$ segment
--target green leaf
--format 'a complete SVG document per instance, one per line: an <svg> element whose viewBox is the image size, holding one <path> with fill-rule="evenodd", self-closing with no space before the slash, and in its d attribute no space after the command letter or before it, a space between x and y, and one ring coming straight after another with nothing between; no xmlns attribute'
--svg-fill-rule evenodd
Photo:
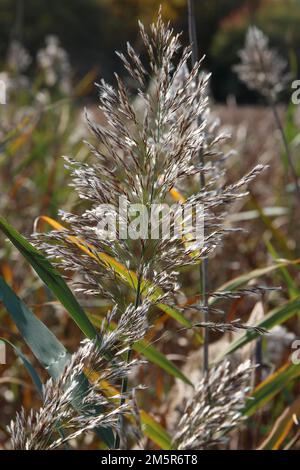
<svg viewBox="0 0 300 470"><path fill-rule="evenodd" d="M300 297L291 300L269 312L261 321L257 322L254 326L262 328L269 330L275 326L283 323L292 316L300 311ZM255 339L259 337L259 334L254 331L247 331L228 346L225 350L216 360L217 363L225 356L231 353L244 346Z"/></svg>
<svg viewBox="0 0 300 470"><path fill-rule="evenodd" d="M158 423L148 414L144 411L142 409L140 413L141 417L142 425L144 433L163 450L172 450L172 442L171 438L164 428Z"/></svg>
<svg viewBox="0 0 300 470"><path fill-rule="evenodd" d="M290 298L294 298L300 295L300 292L291 276L290 275L288 271L285 267L280 267L279 269L279 273L286 284L287 286ZM274 247L269 240L266 240L265 243L269 252L273 258L274 260L278 259L278 254L275 249Z"/></svg>
<svg viewBox="0 0 300 470"><path fill-rule="evenodd" d="M0 228L24 257L29 262L40 278L62 304L85 335L86 336L91 339L96 337L97 333L91 322L89 320L84 311L75 298L67 285L58 272L44 256L35 248L2 217L0 217Z"/></svg>
<svg viewBox="0 0 300 470"><path fill-rule="evenodd" d="M38 374L28 359L22 352L19 348L18 348L6 338L0 337L0 340L5 343L12 347L15 352L22 361L29 374L30 375L35 386L41 397L42 397L43 391L43 387L42 383Z"/></svg>
<svg viewBox="0 0 300 470"><path fill-rule="evenodd" d="M257 199L251 194L251 203L254 207L259 213L261 220L267 228L272 234L278 245L287 258L293 258L293 253L290 249L288 245L287 240L285 236L277 227L270 218L266 214L263 207L262 207Z"/></svg>
<svg viewBox="0 0 300 470"><path fill-rule="evenodd" d="M292 381L300 375L300 364L286 364L260 384L254 391L250 398L248 399L243 413L248 416L252 415L259 409L267 403L272 399Z"/></svg>
<svg viewBox="0 0 300 470"><path fill-rule="evenodd" d="M181 380L187 384L194 386L189 380L171 361L166 358L166 356L158 351L145 340L140 340L133 345L133 349L147 358L151 362L159 366L169 374Z"/></svg>
<svg viewBox="0 0 300 470"><path fill-rule="evenodd" d="M300 260L290 261L285 259L285 261L269 266L262 268L256 269L235 278L227 282L217 289L216 292L229 291L233 291L238 289L252 280L262 277L266 275L283 267L295 265L299 264ZM209 304L213 305L221 301L220 299L213 297L209 299Z"/></svg>
<svg viewBox="0 0 300 470"><path fill-rule="evenodd" d="M156 306L161 310L177 321L180 324L187 328L191 328L192 324L180 311L173 307L171 307L165 304L160 303Z"/></svg>
<svg viewBox="0 0 300 470"><path fill-rule="evenodd" d="M293 140L299 135L299 131L295 118L295 113L297 109L297 105L296 105L291 102L290 102L285 115L284 131L288 144L292 144ZM281 153L281 157L284 169L287 173L289 166L289 162L288 157L285 151L284 151L282 152Z"/></svg>
<svg viewBox="0 0 300 470"><path fill-rule="evenodd" d="M26 306L6 283L0 275L0 302L2 302L11 316L22 336L24 340L30 348L35 356L52 377L58 379L70 356L68 352L55 336Z"/></svg>

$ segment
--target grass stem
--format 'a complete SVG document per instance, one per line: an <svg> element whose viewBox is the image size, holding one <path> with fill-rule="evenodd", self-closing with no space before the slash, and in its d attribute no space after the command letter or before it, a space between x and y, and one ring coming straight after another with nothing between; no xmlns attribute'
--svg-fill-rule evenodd
<svg viewBox="0 0 300 470"><path fill-rule="evenodd" d="M136 309L140 305L141 297L141 291L142 273L143 271L141 267L140 267L138 279L136 292L135 307ZM121 393L120 406L123 406L125 402L125 394L127 393L128 385L128 375L127 375L123 378L121 386ZM132 346L131 344L127 352L126 362L129 364L132 358ZM119 450L120 446L120 434L119 435L117 432L115 439L114 448ZM123 430L124 426L124 418L121 414L119 420L119 425L120 433Z"/></svg>
<svg viewBox="0 0 300 470"><path fill-rule="evenodd" d="M195 0L188 0L188 12L189 34L189 39L192 46L192 64L194 65L199 59L197 36L196 20L195 13ZM202 299L201 304L204 308L204 321L209 322L208 298L207 291L208 293L208 259L204 259L200 267L200 275L201 291ZM208 374L207 373L209 369L209 329L205 327L204 331L203 360L203 367L204 373ZM200 190L205 186L205 175L203 171L200 174ZM199 160L202 167L204 164L204 156L202 151L199 152Z"/></svg>
<svg viewBox="0 0 300 470"><path fill-rule="evenodd" d="M291 174L293 178L297 195L298 196L300 202L300 189L297 172L295 167L293 161L288 141L277 109L276 105L274 101L270 100L270 104L276 125L280 133L283 144L288 161Z"/></svg>

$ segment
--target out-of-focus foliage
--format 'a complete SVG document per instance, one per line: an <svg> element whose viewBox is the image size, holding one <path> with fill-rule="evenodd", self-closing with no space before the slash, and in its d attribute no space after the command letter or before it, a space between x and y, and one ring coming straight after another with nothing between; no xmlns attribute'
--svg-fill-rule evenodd
<svg viewBox="0 0 300 470"><path fill-rule="evenodd" d="M153 20L161 3L164 19L169 19L178 31L184 31L184 42L188 42L187 25L187 0L63 0L54 0L50 2L46 0L0 0L0 59L2 63L7 51L10 39L16 38L22 41L33 55L44 43L44 37L52 33L59 38L63 46L69 53L73 67L80 75L97 65L103 77L111 79L114 71L120 71L120 63L113 51L122 49L127 40L134 44L136 48L140 46L137 29L137 19L141 19L147 25ZM196 10L198 33L198 41L201 54L207 54L207 68L211 69L210 45L224 18L247 4L247 0L202 0L196 3Z"/></svg>
<svg viewBox="0 0 300 470"><path fill-rule="evenodd" d="M122 16L131 16L135 20L137 16L142 20L147 22L147 23L155 17L155 13L152 12L157 11L162 4L164 18L174 21L178 21L180 16L180 10L186 7L186 0L169 0L165 1L159 0L123 0L125 1L117 0L106 0L106 3L110 3L112 7L112 11L116 14Z"/></svg>
<svg viewBox="0 0 300 470"><path fill-rule="evenodd" d="M247 101L251 101L258 100L258 94L248 91L245 86L240 83L231 70L233 65L237 63L237 52L242 47L248 26L255 21L255 24L270 38L271 44L277 48L283 56L296 59L298 64L300 60L300 32L299 28L300 16L300 4L299 0L265 0L252 16L247 10L242 9L234 15L230 16L223 22L221 27L215 37L212 46L212 53L211 67L214 76L213 81L213 90L217 99L225 99L228 94L234 94L238 100ZM298 67L294 67L294 71Z"/></svg>
<svg viewBox="0 0 300 470"><path fill-rule="evenodd" d="M102 77L111 79L114 71L120 72L120 62L114 54L114 50L121 50L128 39L138 50L140 46L137 31L137 19L141 18L146 25L152 21L161 3L164 18L171 21L177 31L184 30L183 41L188 42L187 25L187 0L66 0L62 2L58 0L0 0L0 61L3 65L9 42L13 38L20 39L33 55L43 45L45 36L55 34L69 54L73 68L77 74L82 75L93 67L98 66ZM244 88L231 71L231 67L236 61L236 53L242 45L245 32L249 24L254 21L271 39L281 52L295 50L299 60L300 41L299 26L300 16L300 2L296 0L202 0L196 3L196 17L198 32L198 42L200 54L206 54L205 65L214 75L212 90L217 99L225 100L228 94L234 93L239 100L246 101L257 100L257 96Z"/></svg>

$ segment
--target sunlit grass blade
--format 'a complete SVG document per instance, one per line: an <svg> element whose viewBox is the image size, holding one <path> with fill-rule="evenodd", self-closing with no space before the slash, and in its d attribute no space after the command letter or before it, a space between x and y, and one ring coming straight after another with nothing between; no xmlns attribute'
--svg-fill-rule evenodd
<svg viewBox="0 0 300 470"><path fill-rule="evenodd" d="M143 410L141 410L140 413L143 430L144 434L148 437L163 450L172 450L172 442L171 438L165 429L147 413Z"/></svg>
<svg viewBox="0 0 300 470"><path fill-rule="evenodd" d="M66 237L82 251L98 262L101 261L101 262L110 266L130 288L135 289L138 281L136 273L127 269L126 267L112 257L103 252L95 254L93 247L88 246L81 240L74 236L70 236ZM180 311L173 307L160 303L158 307L182 325L188 328L192 328L192 324ZM43 220L56 230L66 230L68 229L55 220L47 216L40 216L39 219ZM147 281L142 281L142 290L146 291L146 289L152 287ZM161 291L157 288L152 296L153 301L161 295Z"/></svg>
<svg viewBox="0 0 300 470"><path fill-rule="evenodd" d="M97 78L99 72L98 67L93 67L91 70L86 73L80 81L76 84L73 95L77 97L80 97L85 96L92 91L93 91L94 83Z"/></svg>
<svg viewBox="0 0 300 470"><path fill-rule="evenodd" d="M192 384L189 380L171 361L166 358L166 356L158 351L145 340L142 340L134 344L133 349L147 358L151 362L157 365L164 370L169 374L175 377L192 386Z"/></svg>
<svg viewBox="0 0 300 470"><path fill-rule="evenodd" d="M288 245L286 238L282 232L278 229L270 218L266 213L256 198L252 194L251 198L251 202L254 207L258 212L261 220L267 228L272 234L278 245L287 258L292 258L293 254Z"/></svg>
<svg viewBox="0 0 300 470"><path fill-rule="evenodd" d="M293 380L300 376L300 364L292 364L288 362L282 367L257 386L256 388L247 402L244 411L244 415L251 416L258 410L273 399L281 390L285 389L288 384Z"/></svg>
<svg viewBox="0 0 300 470"><path fill-rule="evenodd" d="M226 291L230 291L234 292L252 280L260 278L273 272L281 269L286 267L300 264L300 259L292 261L288 260L281 261L273 265L253 270L239 276L225 283L221 286L215 291L216 293ZM214 306L212 305L216 304L221 301L219 297L211 297L209 300L209 305ZM195 296L187 301L184 305L194 303L199 300L199 296Z"/></svg>
<svg viewBox="0 0 300 470"><path fill-rule="evenodd" d="M287 286L290 298L294 298L300 295L300 291L297 287L294 281L286 268L286 267L283 266L279 268L279 273L281 277ZM274 247L271 243L270 241L266 240L266 245L269 253L270 253L274 260L278 259L278 254Z"/></svg>
<svg viewBox="0 0 300 470"><path fill-rule="evenodd" d="M293 424L294 424L293 417L294 414L299 414L300 410L300 398L297 398L292 404L285 409L283 413L279 416L266 439L264 440L258 448L258 450L278 450L281 446L287 437L292 428Z"/></svg>

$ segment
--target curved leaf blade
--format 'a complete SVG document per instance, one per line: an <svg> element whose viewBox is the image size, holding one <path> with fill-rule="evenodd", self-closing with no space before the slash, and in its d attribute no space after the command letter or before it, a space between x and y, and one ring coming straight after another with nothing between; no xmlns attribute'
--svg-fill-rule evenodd
<svg viewBox="0 0 300 470"><path fill-rule="evenodd" d="M32 351L35 356L52 377L58 378L70 357L68 352L55 336L27 307L8 285L0 275L0 300L5 306L21 334L24 340Z"/></svg>
<svg viewBox="0 0 300 470"><path fill-rule="evenodd" d="M0 340L4 342L10 346L14 350L17 355L22 361L29 374L30 375L35 386L40 395L41 397L43 393L43 385L40 378L38 374L27 357L23 354L21 350L18 348L6 338L0 337Z"/></svg>
<svg viewBox="0 0 300 470"><path fill-rule="evenodd" d="M140 413L143 430L144 434L148 437L162 449L165 450L172 450L172 442L171 438L165 429L147 413L143 410L141 410Z"/></svg>
<svg viewBox="0 0 300 470"><path fill-rule="evenodd" d="M29 262L40 278L62 304L85 335L86 336L91 339L97 337L97 332L88 318L86 314L59 273L43 255L34 247L2 217L0 217L0 228L24 257Z"/></svg>
<svg viewBox="0 0 300 470"><path fill-rule="evenodd" d="M249 417L251 416L259 409L270 401L293 380L300 376L300 364L293 364L287 363L282 367L257 386L253 393L249 398L244 409L243 414Z"/></svg>
<svg viewBox="0 0 300 470"><path fill-rule="evenodd" d="M238 290L237 289L251 281L251 280L259 278L270 273L274 271L279 270L284 267L296 265L300 264L300 258L292 261L288 260L285 260L276 264L261 268L256 269L235 278L227 282L218 288L215 292L230 291ZM212 296L209 300L209 305L214 305L221 300Z"/></svg>
<svg viewBox="0 0 300 470"><path fill-rule="evenodd" d="M193 385L185 375L169 360L168 360L166 356L158 351L145 340L141 340L133 345L133 349L147 358L151 362L157 365L168 373L172 376L181 380L187 384L193 386Z"/></svg>
<svg viewBox="0 0 300 470"><path fill-rule="evenodd" d="M291 405L286 408L282 414L278 417L271 430L269 434L261 444L258 448L258 450L278 450L288 435L293 425L293 415L299 413L300 409L300 397L298 397Z"/></svg>

